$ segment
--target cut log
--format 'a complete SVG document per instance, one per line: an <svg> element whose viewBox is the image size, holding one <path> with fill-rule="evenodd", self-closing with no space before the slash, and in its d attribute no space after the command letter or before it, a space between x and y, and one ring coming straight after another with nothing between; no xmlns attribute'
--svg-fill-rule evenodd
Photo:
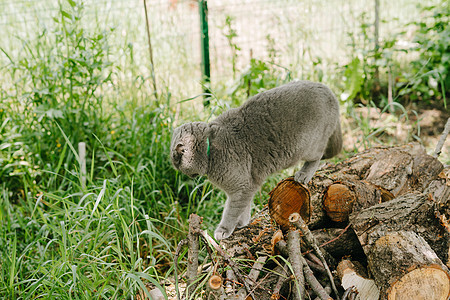
<svg viewBox="0 0 450 300"><path fill-rule="evenodd" d="M450 205L447 203L450 202L450 166L447 166L435 179L431 181L425 191L426 194L430 194L432 199L438 203L441 206L447 205L449 209L446 213L450 216Z"/></svg>
<svg viewBox="0 0 450 300"><path fill-rule="evenodd" d="M412 143L404 146L389 148L385 147L373 148L358 154L336 165L328 165L317 173L309 186L311 195L311 213L309 227L315 229L330 226L328 220L345 223L349 213L383 202L388 201L396 197L413 191L422 192L437 178L443 167L437 159L427 155L423 147L416 143Z"/></svg>
<svg viewBox="0 0 450 300"><path fill-rule="evenodd" d="M392 231L407 230L414 231L422 236L436 253L441 260L445 262L448 260L450 241L450 233L441 221L437 216L438 208L437 203L428 198L428 196L420 193L410 193L396 198L390 201L379 204L350 215L350 221L354 230L357 235L363 249L366 254L373 243L381 237Z"/></svg>
<svg viewBox="0 0 450 300"><path fill-rule="evenodd" d="M269 203L269 213L273 220L280 226L283 231L288 231L291 227L289 220L289 216L293 213L299 213L303 219L307 222L309 221L310 213L310 192L305 186L295 181L293 177L290 177L280 182L269 194L270 196Z"/></svg>
<svg viewBox="0 0 450 300"><path fill-rule="evenodd" d="M384 202L391 200L395 197L393 194L387 190L364 180L358 181L336 181L326 189L323 202L323 207L328 217L335 222L347 222L351 212L372 206Z"/></svg>
<svg viewBox="0 0 450 300"><path fill-rule="evenodd" d="M324 209L327 213L328 217L335 222L341 222L348 221L348 217L352 210L354 204L356 200L356 196L354 192L350 190L347 186L339 182L336 182L328 187L325 193L323 203Z"/></svg>
<svg viewBox="0 0 450 300"><path fill-rule="evenodd" d="M215 274L209 278L207 288L206 295L208 300L218 300L224 297L225 296L225 292L223 286L223 281L221 277Z"/></svg>
<svg viewBox="0 0 450 300"><path fill-rule="evenodd" d="M402 147L386 148L388 147L370 149L336 165L329 164L319 171L308 185L310 196L310 219L309 226L320 245L331 240L334 241L322 247L340 260L343 256L350 255L353 260L360 260L365 266L367 262L366 253L379 238L400 230L413 231L424 239L441 260L448 263L450 238L449 219L450 213L448 173L441 172L442 166L437 160L430 158L419 144L410 144ZM261 256L273 256L281 253L274 252L274 246L281 237L273 235L280 228L269 216L267 208L256 214L248 226L236 230L228 239L222 240L221 244L233 259L240 259L242 265L247 261L247 266L243 272L247 274L253 265L246 260L254 261ZM279 276L268 271L277 265L271 258L265 265L255 286L254 297L260 299L268 299L277 284ZM335 201L351 202L344 199L356 199L344 211L345 205L324 201L328 197L332 197L336 186L338 193L334 195ZM284 192L277 195L278 199L296 198L282 195L287 192L298 194L292 181L291 189L277 190ZM343 221L333 220L330 213L333 206L337 208L334 215L341 215ZM282 289L279 293L281 297L292 298L292 291ZM331 227L345 228L347 220L353 225L345 231L341 229L316 230ZM236 287L244 290L241 285L246 282L237 279ZM281 209L288 216L292 211ZM324 276L318 271L314 276ZM226 280L225 285L230 283Z"/></svg>
<svg viewBox="0 0 450 300"><path fill-rule="evenodd" d="M400 300L419 299L424 299L447 300L450 296L450 274L447 268L442 262L424 239L412 231L400 231L389 233L379 238L371 244L367 252L368 262L368 266L375 280L376 284L380 287L382 299Z"/></svg>
<svg viewBox="0 0 450 300"><path fill-rule="evenodd" d="M353 262L349 260L342 260L337 267L337 273L339 278L341 282L342 287L346 290L354 286L359 294L356 297L357 300L379 300L380 292L373 279L369 279L364 269L361 265L356 262Z"/></svg>

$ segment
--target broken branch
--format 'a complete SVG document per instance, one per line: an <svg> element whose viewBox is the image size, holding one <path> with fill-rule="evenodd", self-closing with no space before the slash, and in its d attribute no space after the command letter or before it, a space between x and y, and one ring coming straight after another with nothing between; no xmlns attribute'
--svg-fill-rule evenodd
<svg viewBox="0 0 450 300"><path fill-rule="evenodd" d="M238 280L243 283L246 290L248 294L251 294L251 290L249 287L247 282L240 273L237 265L228 255L217 243L212 237L208 235L206 231L204 230L199 229L198 232L217 252L221 255L231 268L236 276L237 276Z"/></svg>
<svg viewBox="0 0 450 300"><path fill-rule="evenodd" d="M199 243L199 238L197 234L198 230L200 230L200 225L202 221L201 217L195 214L191 214L189 218L189 223L188 246L188 254L187 277L187 299L191 296L195 289L197 284L195 280L197 276L198 272L198 265Z"/></svg>
<svg viewBox="0 0 450 300"><path fill-rule="evenodd" d="M301 300L305 298L305 286L303 272L303 262L301 258L300 241L300 236L298 231L294 230L289 230L288 235L287 245L289 256L289 261L291 264L297 287L294 293L294 297Z"/></svg>
<svg viewBox="0 0 450 300"><path fill-rule="evenodd" d="M333 277L324 256L322 252L319 248L318 244L315 238L312 234L308 227L298 213L294 213L289 216L289 221L297 228L301 230L304 236L306 241L314 250L318 256L326 270L329 277L330 281L333 291L339 300L339 294L335 285Z"/></svg>
<svg viewBox="0 0 450 300"><path fill-rule="evenodd" d="M450 131L450 118L448 118L443 132L438 143L434 152L433 157L437 158L440 154L443 146L448 135Z"/></svg>

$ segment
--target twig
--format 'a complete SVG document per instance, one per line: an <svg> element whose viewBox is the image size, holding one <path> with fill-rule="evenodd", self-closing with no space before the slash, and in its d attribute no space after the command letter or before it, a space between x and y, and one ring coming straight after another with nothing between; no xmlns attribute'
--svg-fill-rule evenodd
<svg viewBox="0 0 450 300"><path fill-rule="evenodd" d="M351 225L351 223L349 223L340 233L338 236L320 245L320 247L323 247L339 239L348 229Z"/></svg>
<svg viewBox="0 0 450 300"><path fill-rule="evenodd" d="M281 240L277 242L276 247L284 257L288 257L289 255L286 241L282 240ZM314 262L307 259L305 259L308 264L311 268L315 269L320 272L327 274L327 272L325 268L324 268L322 263L319 259L320 264ZM311 254L308 250L305 254L307 255Z"/></svg>
<svg viewBox="0 0 450 300"><path fill-rule="evenodd" d="M303 262L300 257L301 257L300 242L300 236L298 230L290 230L287 235L288 235L287 246L289 254L289 261L291 264L297 287L294 293L294 299L298 299L302 300L305 299L305 281L303 273Z"/></svg>
<svg viewBox="0 0 450 300"><path fill-rule="evenodd" d="M319 248L316 238L314 237L302 218L300 216L298 213L294 213L289 216L289 220L295 227L300 229L304 236L306 241L314 250L322 262L326 270L329 277L332 288L338 300L339 300L339 294L335 285L333 276L327 264L324 256L322 252Z"/></svg>
<svg viewBox="0 0 450 300"><path fill-rule="evenodd" d="M321 262L318 264L315 262L310 260L305 257L305 260L309 267L313 270L321 273L327 275L327 271L326 270L323 266Z"/></svg>
<svg viewBox="0 0 450 300"><path fill-rule="evenodd" d="M181 251L182 247L188 244L188 239L182 239L178 244L174 257L174 264L175 280L178 281L178 258ZM177 300L178 300L182 299L180 297L178 286L176 286L176 288Z"/></svg>
<svg viewBox="0 0 450 300"><path fill-rule="evenodd" d="M272 295L270 299L273 300L278 300L280 297L280 291L285 282L286 282L291 279L292 279L288 274L286 267L286 265L285 263L283 267L277 267L276 270L279 268L282 269L278 272L275 273L279 273L279 277L277 282L274 287L272 291Z"/></svg>
<svg viewBox="0 0 450 300"><path fill-rule="evenodd" d="M448 118L443 132L438 143L434 152L433 157L437 158L440 154L443 146L448 135L450 131L450 118Z"/></svg>
<svg viewBox="0 0 450 300"><path fill-rule="evenodd" d="M305 278L309 285L318 297L322 300L332 300L332 299L325 290L320 283L316 278L307 263L304 257L302 256L299 257L303 260L303 270Z"/></svg>
<svg viewBox="0 0 450 300"><path fill-rule="evenodd" d="M355 300L358 294L358 293L355 289L354 292L353 290L348 298L348 300Z"/></svg>
<svg viewBox="0 0 450 300"><path fill-rule="evenodd" d="M254 264L249 274L247 279L247 283L250 285L254 285L255 284L262 269L266 260L267 260L267 256L260 256Z"/></svg>
<svg viewBox="0 0 450 300"><path fill-rule="evenodd" d="M195 214L191 214L189 218L189 223L188 246L188 254L187 277L187 299L191 296L195 289L197 284L196 284L195 280L198 274L198 265L199 243L199 238L197 233L200 229L200 225L202 220L199 216Z"/></svg>
<svg viewBox="0 0 450 300"><path fill-rule="evenodd" d="M348 298L352 290L353 286L348 288L344 291L343 297L342 295L342 300L348 300Z"/></svg>
<svg viewBox="0 0 450 300"><path fill-rule="evenodd" d="M209 236L205 230L200 230L199 228L198 232L211 246L221 255L231 268L237 277L238 280L243 283L246 290L249 295L252 295L251 290L246 281L240 273L237 265L228 255L216 242L211 236Z"/></svg>
<svg viewBox="0 0 450 300"><path fill-rule="evenodd" d="M229 269L227 270L226 271L226 275L225 288L225 292L228 297L231 292L235 293L234 292L235 288L235 276L233 270Z"/></svg>
<svg viewBox="0 0 450 300"><path fill-rule="evenodd" d="M358 293L358 292L355 287L356 286L352 286L348 288L347 288L344 293L342 299L342 300L346 300L355 299L355 298Z"/></svg>
<svg viewBox="0 0 450 300"><path fill-rule="evenodd" d="M323 267L322 261L315 255L311 252L308 252L304 255L307 257L314 263L322 267ZM321 247L320 245L319 247Z"/></svg>
<svg viewBox="0 0 450 300"><path fill-rule="evenodd" d="M281 240L277 242L276 247L280 252L282 256L286 257L290 256L289 255L287 248L287 244L285 240Z"/></svg>

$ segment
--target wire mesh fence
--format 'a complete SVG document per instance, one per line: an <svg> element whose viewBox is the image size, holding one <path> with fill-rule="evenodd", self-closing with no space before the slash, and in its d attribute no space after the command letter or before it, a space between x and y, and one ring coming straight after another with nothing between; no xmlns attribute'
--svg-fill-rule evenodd
<svg viewBox="0 0 450 300"><path fill-rule="evenodd" d="M314 61L320 60L325 65L332 65L341 62L352 49L349 45L352 39L357 39L362 27L368 25L369 38L373 38L373 24L375 20L375 2L380 1L380 40L397 30L403 30L408 23L420 17L419 4L429 4L437 1L427 0L400 0L394 1L382 0L329 0L325 1L313 0L208 0L208 9L212 84L233 79L249 62L251 57L266 61L271 55L277 57L277 62L282 66L292 71L298 79L305 76ZM154 55L154 67L158 83L164 86L177 87L181 97L187 97L200 90L201 68L200 27L198 2L194 0L148 0L147 5L149 16L150 33ZM105 0L99 1L85 0L83 24L87 30L94 28L102 30L112 27L116 28L111 45L116 59L122 63L125 76L133 76L125 67L130 62L123 58L124 51L132 51L133 63L138 67L141 74L150 76L150 70L143 0ZM61 8L59 1L46 1L28 0L10 1L2 0L0 4L0 47L10 54L18 53L26 40L30 39L43 30L51 27ZM6 63L6 58L3 54L0 59Z"/></svg>

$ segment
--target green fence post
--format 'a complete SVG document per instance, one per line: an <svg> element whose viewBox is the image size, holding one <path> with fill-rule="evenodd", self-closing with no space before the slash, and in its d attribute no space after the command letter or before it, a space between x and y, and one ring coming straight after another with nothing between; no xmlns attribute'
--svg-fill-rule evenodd
<svg viewBox="0 0 450 300"><path fill-rule="evenodd" d="M204 93L206 94L210 94L210 63L209 44L208 21L208 15L207 0L199 0L199 8L201 36L202 65L202 82L204 86ZM207 107L210 103L210 95L205 95L203 103Z"/></svg>

